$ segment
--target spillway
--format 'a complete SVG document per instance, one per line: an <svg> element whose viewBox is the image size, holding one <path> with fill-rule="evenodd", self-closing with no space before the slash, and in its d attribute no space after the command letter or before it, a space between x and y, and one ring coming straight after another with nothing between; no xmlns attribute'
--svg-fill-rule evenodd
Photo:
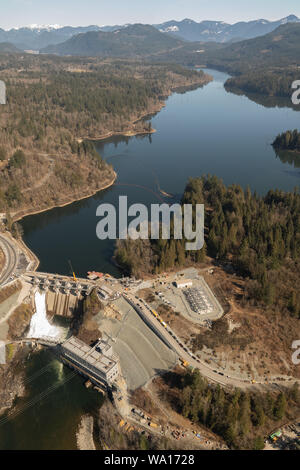
<svg viewBox="0 0 300 470"><path fill-rule="evenodd" d="M38 338L48 336L48 337L59 338L61 335L61 328L51 324L47 318L46 309L46 293L41 293L37 291L35 294L35 301L36 311L32 317L28 334L27 336L30 338Z"/></svg>

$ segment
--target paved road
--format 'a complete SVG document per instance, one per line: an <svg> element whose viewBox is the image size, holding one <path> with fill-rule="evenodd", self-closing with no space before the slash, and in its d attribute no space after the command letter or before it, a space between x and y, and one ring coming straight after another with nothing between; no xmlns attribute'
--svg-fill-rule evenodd
<svg viewBox="0 0 300 470"><path fill-rule="evenodd" d="M0 246L4 253L5 259L5 265L0 275L0 285L4 285L9 279L17 268L18 260L18 255L17 250L14 244L10 240L10 239L2 234L0 234Z"/></svg>
<svg viewBox="0 0 300 470"><path fill-rule="evenodd" d="M178 356L189 363L189 365L199 370L201 374L211 381L227 387L250 388L254 388L265 389L267 385L272 387L275 384L257 383L253 384L250 380L236 378L227 376L220 372L213 369L201 361L190 351L187 348L171 329L168 325L164 326L154 316L151 312L150 308L130 294L124 294L124 298L131 304L148 325L148 326L154 330L159 337L173 349ZM298 379L293 379L290 383L294 383ZM286 383L282 383L282 385L287 385Z"/></svg>

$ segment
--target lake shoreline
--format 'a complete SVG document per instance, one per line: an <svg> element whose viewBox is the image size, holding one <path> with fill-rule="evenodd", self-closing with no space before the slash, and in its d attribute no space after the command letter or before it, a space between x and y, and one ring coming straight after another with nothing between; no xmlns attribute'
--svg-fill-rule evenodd
<svg viewBox="0 0 300 470"><path fill-rule="evenodd" d="M134 137L140 135L150 135L158 131L156 129L152 129L149 131L143 130L139 131L135 131L133 128L132 130L120 131L111 131L105 134L99 135L101 136L90 138L92 137L86 137L82 139L78 139L78 143L79 143L83 141L98 142L115 137L121 136L122 137ZM141 119L149 114L147 113ZM158 111L159 112L162 108Z"/></svg>
<svg viewBox="0 0 300 470"><path fill-rule="evenodd" d="M26 211L23 212L25 213L14 215L13 218L13 222L17 222L28 216L40 214L56 208L61 208L69 205L75 202L83 200L92 197L96 194L101 191L103 191L111 187L115 182L118 176L116 172L114 170L113 172L113 177L111 181L103 186L100 187L94 190L83 196L77 197L75 197L68 201L59 204L55 204L51 206L49 206L43 209L31 211L30 210Z"/></svg>
<svg viewBox="0 0 300 470"><path fill-rule="evenodd" d="M104 140L119 136L130 137L134 137L140 135L152 135L158 131L155 129L149 129L135 130L133 126L143 120L146 116L159 114L158 113L167 106L164 100L156 106L132 121L127 130L121 131L111 131L96 137L88 137L78 138L77 141L81 142L85 140L93 142L100 142ZM20 212L16 212L13 216L13 222L17 222L30 215L36 215L57 208L64 207L78 201L86 199L93 196L99 192L109 188L114 184L117 178L117 174L113 169L113 178L109 183L94 190L83 196L73 198L66 202L51 205L39 210L25 210ZM213 81L213 77L209 75L206 75L206 79L186 86L176 87L170 90L170 94L166 96L166 99L170 97L173 93L192 91L200 87L204 86Z"/></svg>
<svg viewBox="0 0 300 470"><path fill-rule="evenodd" d="M103 186L100 187L87 194L76 197L66 202L60 204L56 204L39 210L26 210L22 213L18 213L13 216L13 223L17 222L28 216L40 214L51 210L57 208L62 208L76 202L92 197L98 193L107 189L113 186L118 176L114 170L113 173L113 177L111 181ZM22 238L17 240L11 237L13 242L18 246L22 248L26 253L28 257L33 264L31 271L36 271L40 264L40 260L37 256L27 245Z"/></svg>
<svg viewBox="0 0 300 470"><path fill-rule="evenodd" d="M150 129L134 130L134 125L142 121L146 116L158 114L166 105L165 101L161 101L152 109L148 110L145 112L131 123L131 128L124 131L110 131L97 137L86 137L77 139L78 143L85 140L93 142L100 142L117 136L132 137L140 135L151 135L158 131L155 129ZM13 223L18 222L28 216L41 214L56 208L62 208L82 200L92 197L99 192L108 189L113 186L118 176L115 170L113 170L113 178L106 184L84 195L73 197L69 200L61 203L50 205L42 209L34 210L26 209L23 211L17 212L12 216ZM209 75L205 75L205 79L190 85L172 88L169 94L164 98L168 99L173 93L180 92L185 92L192 91L198 88L206 85L213 81L213 77ZM18 241L26 251L33 262L34 266L32 270L36 271L40 263L39 258L31 251L22 238Z"/></svg>
<svg viewBox="0 0 300 470"><path fill-rule="evenodd" d="M206 79L200 82L196 82L193 84L177 87L171 89L169 94L163 97L163 100L154 105L153 108L149 109L141 115L129 123L128 129L121 131L109 131L96 137L82 137L77 139L78 143L80 143L85 140L93 142L99 142L111 138L119 136L130 137L134 137L140 135L150 135L155 133L158 131L155 129L149 129L151 130L143 129L139 130L134 128L135 125L139 123L148 116L155 115L159 113L162 109L166 107L166 100L174 93L183 93L194 90L198 88L206 85L213 81L213 77L207 74L205 74Z"/></svg>

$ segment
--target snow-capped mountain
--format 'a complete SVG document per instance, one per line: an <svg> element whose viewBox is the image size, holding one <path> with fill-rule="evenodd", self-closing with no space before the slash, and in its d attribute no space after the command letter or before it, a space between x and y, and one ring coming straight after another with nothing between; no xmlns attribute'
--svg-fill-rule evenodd
<svg viewBox="0 0 300 470"><path fill-rule="evenodd" d="M33 24L28 26L14 28L7 31L3 29L0 29L0 42L8 42L23 50L31 49L34 50L38 50L51 44L58 44L63 42L78 34L93 31L99 31L101 27L94 25L83 27L62 26L54 24L55 25L41 25Z"/></svg>
<svg viewBox="0 0 300 470"><path fill-rule="evenodd" d="M188 41L202 41L206 42L213 41L221 43L224 42L235 42L240 40L253 38L258 36L262 36L271 32L284 23L300 22L300 19L294 15L290 15L277 21L270 21L262 19L246 22L239 22L232 25L221 21L207 21L197 22L187 18L181 21L170 21L153 26L161 32L165 34L174 36L178 39L182 39ZM51 45L52 46L62 43L81 33L86 33L96 31L110 32L119 31L128 27L128 24L122 25L103 26L93 25L80 27L66 26L61 26L57 24L41 25L37 24L33 24L28 26L18 27L8 30L0 29L0 43L9 43L22 50L39 50Z"/></svg>
<svg viewBox="0 0 300 470"><path fill-rule="evenodd" d="M165 23L154 26L162 32L170 34L175 34L176 36L188 41L211 40L212 35L214 37L218 34L222 32L228 26L225 22L211 21L205 21L198 23L190 19L185 19L181 21L169 21Z"/></svg>
<svg viewBox="0 0 300 470"><path fill-rule="evenodd" d="M62 28L62 26L57 24L49 25L44 25L33 24L26 26L12 28L14 29L12 30L28 29L39 32L45 31L49 31L56 30Z"/></svg>
<svg viewBox="0 0 300 470"><path fill-rule="evenodd" d="M160 32L179 32L179 27L174 25L172 26L167 27L164 29L160 29Z"/></svg>
<svg viewBox="0 0 300 470"><path fill-rule="evenodd" d="M284 18L280 20L279 21L280 24L285 24L291 22L299 22L300 20L297 16L293 15L291 15L289 16Z"/></svg>
<svg viewBox="0 0 300 470"><path fill-rule="evenodd" d="M206 41L229 42L252 38L270 33L278 27L283 24L295 22L300 22L300 20L296 15L291 15L276 21L269 21L265 19L260 19L247 22L239 22L232 25L221 21L203 21L198 23L189 19L185 19L181 21L170 21L160 24L154 26L162 32L174 35L188 41Z"/></svg>

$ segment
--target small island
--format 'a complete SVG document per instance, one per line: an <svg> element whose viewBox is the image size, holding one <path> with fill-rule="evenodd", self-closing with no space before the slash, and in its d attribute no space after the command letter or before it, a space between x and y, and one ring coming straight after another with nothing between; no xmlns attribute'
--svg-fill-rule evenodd
<svg viewBox="0 0 300 470"><path fill-rule="evenodd" d="M295 152L300 153L300 131L299 133L296 129L292 131L290 130L278 135L272 144L273 148L277 150L286 150Z"/></svg>

